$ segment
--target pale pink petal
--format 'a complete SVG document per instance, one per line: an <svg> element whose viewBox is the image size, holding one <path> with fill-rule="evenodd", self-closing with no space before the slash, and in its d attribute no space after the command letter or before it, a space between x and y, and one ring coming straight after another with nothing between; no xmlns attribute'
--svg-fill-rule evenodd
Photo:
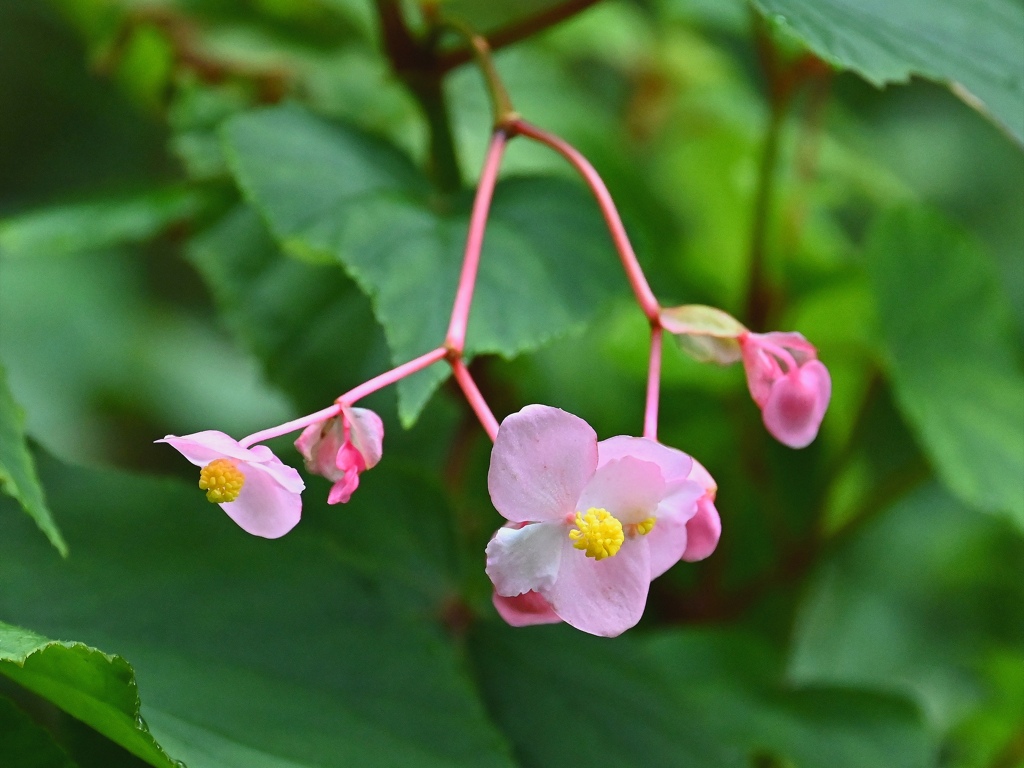
<svg viewBox="0 0 1024 768"><path fill-rule="evenodd" d="M499 595L511 597L531 591L541 592L554 582L559 570L564 542L569 542L568 527L563 522L553 523L536 523L520 528L504 527L499 529L486 547L486 572Z"/></svg>
<svg viewBox="0 0 1024 768"><path fill-rule="evenodd" d="M253 458L251 452L229 436L219 431L208 430L190 435L182 436L167 435L164 439L155 441L168 443L177 450L189 461L197 466L203 467L217 459L225 457L247 462Z"/></svg>
<svg viewBox="0 0 1024 768"><path fill-rule="evenodd" d="M690 519L696 512L696 502L706 494L705 489L698 483L692 480L682 480L668 485L662 499L658 505L654 516L660 519L667 516L679 516L683 522Z"/></svg>
<svg viewBox="0 0 1024 768"><path fill-rule="evenodd" d="M646 438L627 436L614 436L598 443L599 460L598 467L602 466L610 461L628 456L657 464L665 481L670 483L675 480L687 478L694 463L693 459L683 452Z"/></svg>
<svg viewBox="0 0 1024 768"><path fill-rule="evenodd" d="M315 423L307 427L295 442L295 446L304 459L306 467L309 471L333 481L342 479L345 471L339 471L336 465L336 458L344 443L344 435L342 421L336 417L324 421Z"/></svg>
<svg viewBox="0 0 1024 768"><path fill-rule="evenodd" d="M376 413L368 409L351 407L344 407L343 414L349 428L349 441L352 445L362 456L367 469L374 467L381 460L384 429L382 421Z"/></svg>
<svg viewBox="0 0 1024 768"><path fill-rule="evenodd" d="M831 391L830 377L826 368L816 359L779 379L772 387L770 395L763 408L763 421L769 433L782 443L792 448L803 448L812 442L816 436L827 406Z"/></svg>
<svg viewBox="0 0 1024 768"><path fill-rule="evenodd" d="M286 489L267 469L266 465L240 462L237 466L246 478L237 500L219 505L241 528L250 534L272 539L280 537L288 532L299 522L301 515L301 497L298 492Z"/></svg>
<svg viewBox="0 0 1024 768"><path fill-rule="evenodd" d="M295 447L308 463L313 460L313 450L317 443L325 436L328 422L315 422L304 429L294 443Z"/></svg>
<svg viewBox="0 0 1024 768"><path fill-rule="evenodd" d="M580 496L577 507L578 511L585 512L591 508L602 508L617 518L623 525L640 522L655 515L659 504L665 495L666 485L658 465L650 462L627 456L609 462L598 469Z"/></svg>
<svg viewBox="0 0 1024 768"><path fill-rule="evenodd" d="M287 490L294 493L301 493L305 487L304 482L296 469L283 463L267 446L257 445L250 449L250 463L257 465L271 476L282 486Z"/></svg>
<svg viewBox="0 0 1024 768"><path fill-rule="evenodd" d="M543 624L560 623L561 619L555 614L550 605L539 593L531 591L514 597L507 597L500 595L496 592L492 593L492 601L499 615L511 626L519 627Z"/></svg>
<svg viewBox="0 0 1024 768"><path fill-rule="evenodd" d="M698 461L694 458L693 463L693 467L689 474L688 478L700 484L710 496L713 500L717 492L717 484L706 468Z"/></svg>
<svg viewBox="0 0 1024 768"><path fill-rule="evenodd" d="M652 580L665 572L679 561L687 547L687 520L689 516L676 514L663 517L659 517L653 528L644 537L649 547L650 553L650 576Z"/></svg>
<svg viewBox="0 0 1024 768"><path fill-rule="evenodd" d="M719 514L711 498L705 497L697 503L697 514L686 524L687 530L687 545L681 559L690 562L695 562L706 558L712 554L715 549L720 538L722 528Z"/></svg>
<svg viewBox="0 0 1024 768"><path fill-rule="evenodd" d="M491 455L488 483L492 503L507 520L524 522L531 521L561 520L568 514L576 512L576 501L596 469L598 456L596 433L585 421L562 410L542 405L530 405L510 415L501 423Z"/></svg>
<svg viewBox="0 0 1024 768"><path fill-rule="evenodd" d="M571 626L594 635L613 637L634 626L643 615L650 581L650 554L648 545L643 537L626 541L616 555L599 561L585 556L583 552L574 548L567 536L562 545L561 565L554 583L550 588L538 590L550 603L556 614Z"/></svg>

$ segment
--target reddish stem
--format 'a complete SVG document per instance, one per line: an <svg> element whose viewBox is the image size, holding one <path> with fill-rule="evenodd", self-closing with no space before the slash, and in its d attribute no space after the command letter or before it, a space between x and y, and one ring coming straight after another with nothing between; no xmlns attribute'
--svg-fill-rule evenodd
<svg viewBox="0 0 1024 768"><path fill-rule="evenodd" d="M446 339L445 346L461 355L464 349L469 314L471 307L487 219L501 161L509 137L505 130L499 129L493 133L488 149L472 209L463 264Z"/></svg>
<svg viewBox="0 0 1024 768"><path fill-rule="evenodd" d="M341 405L335 404L316 412L285 423L280 425L262 430L252 434L240 440L239 444L246 448L257 443L304 428L314 423L325 420L337 415L341 409Z"/></svg>
<svg viewBox="0 0 1024 768"><path fill-rule="evenodd" d="M239 444L245 447L304 428L312 424L329 419L339 414L343 407L351 405L360 399L374 392L445 358L449 351L444 347L440 347L415 359L377 376L349 391L337 399L333 405L297 419L252 434L240 440Z"/></svg>
<svg viewBox="0 0 1024 768"><path fill-rule="evenodd" d="M364 397L425 368L432 364L445 358L448 353L447 347L439 347L423 355L375 377L340 396L336 401L341 406L351 405Z"/></svg>
<svg viewBox="0 0 1024 768"><path fill-rule="evenodd" d="M548 146L566 158L582 176L594 194L610 232L631 286L641 308L653 327L660 327L660 307L643 273L610 193L598 173L581 153L562 139L520 119L513 119L506 125L509 129Z"/></svg>
<svg viewBox="0 0 1024 768"><path fill-rule="evenodd" d="M661 366L662 358L662 327L653 324L651 331L651 343L644 423L644 437L653 440L657 440L657 433L659 398Z"/></svg>
<svg viewBox="0 0 1024 768"><path fill-rule="evenodd" d="M493 443L497 436L499 425L461 357L455 356L449 358L453 373L468 402Z"/></svg>

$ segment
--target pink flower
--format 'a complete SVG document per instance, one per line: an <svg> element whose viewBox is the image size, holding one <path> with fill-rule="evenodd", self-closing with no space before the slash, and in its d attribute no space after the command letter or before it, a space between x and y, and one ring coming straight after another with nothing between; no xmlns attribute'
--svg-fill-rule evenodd
<svg viewBox="0 0 1024 768"><path fill-rule="evenodd" d="M278 538L290 531L301 518L301 493L305 485L295 469L284 464L265 446L244 447L224 433L210 430L180 437L171 435L155 442L167 442L195 465L201 467L199 487L207 492L207 499L216 503L246 532L266 538Z"/></svg>
<svg viewBox="0 0 1024 768"><path fill-rule="evenodd" d="M792 448L803 448L815 439L829 402L831 393L831 380L827 369L817 358L816 349L800 333L778 333L757 334L748 332L739 337L744 367L751 396L762 411L762 416L766 429L780 442Z"/></svg>
<svg viewBox="0 0 1024 768"><path fill-rule="evenodd" d="M520 597L535 592L558 618L581 630L596 635L615 636L637 623L643 613L650 581L683 557L687 547L687 522L697 514L697 502L707 490L689 477L694 461L684 453L643 438L619 436L598 443L594 430L582 419L555 408L533 404L503 420L492 453L488 481L492 503L511 524L498 530L486 548L488 574L499 598L520 598L514 602L495 600L500 612L512 623L542 623L521 620L526 612L552 620L535 597Z"/></svg>
<svg viewBox="0 0 1024 768"><path fill-rule="evenodd" d="M340 415L311 425L302 432L294 444L304 458L307 469L311 472L323 476L334 483L328 497L328 504L346 503L358 486L360 473L376 465L382 456L383 424L379 416L367 409L344 406Z"/></svg>

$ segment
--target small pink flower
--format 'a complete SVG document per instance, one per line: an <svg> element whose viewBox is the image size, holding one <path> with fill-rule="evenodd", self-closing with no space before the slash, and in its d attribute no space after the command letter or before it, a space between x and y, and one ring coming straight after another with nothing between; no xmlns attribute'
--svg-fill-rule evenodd
<svg viewBox="0 0 1024 768"><path fill-rule="evenodd" d="M751 396L762 411L763 421L769 433L782 443L792 448L803 448L814 440L829 403L831 392L831 380L827 369L817 358L816 349L800 333L778 333L757 334L748 332L739 337L744 367Z"/></svg>
<svg viewBox="0 0 1024 768"><path fill-rule="evenodd" d="M694 461L686 454L647 439L622 436L599 442L592 428L584 420L555 408L533 404L503 420L492 453L488 481L492 503L511 524L498 530L487 547L487 573L494 585L500 612L512 623L542 623L522 620L525 612L549 621L553 618L543 610L546 602L553 615L588 633L612 637L635 625L643 613L650 581L683 557L687 547L687 523L697 512L697 501L707 492L700 483L690 479ZM518 598L529 596L512 603L499 598Z"/></svg>
<svg viewBox="0 0 1024 768"><path fill-rule="evenodd" d="M244 447L222 432L209 430L181 437L170 435L157 442L167 442L193 464L202 468L200 475L200 488L207 491L207 499L216 503L246 532L266 538L278 538L290 531L301 518L301 493L305 485L295 469L284 464L265 446Z"/></svg>
<svg viewBox="0 0 1024 768"><path fill-rule="evenodd" d="M295 446L304 457L306 466L310 472L323 476L334 483L328 497L328 504L346 503L358 486L360 474L378 463L382 455L383 423L378 415L367 409L344 406L340 415L311 425L304 430L295 442Z"/></svg>

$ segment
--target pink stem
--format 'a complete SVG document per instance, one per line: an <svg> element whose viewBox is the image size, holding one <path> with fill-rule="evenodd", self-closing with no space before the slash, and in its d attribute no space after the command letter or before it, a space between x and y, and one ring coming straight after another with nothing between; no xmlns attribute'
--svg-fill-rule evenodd
<svg viewBox="0 0 1024 768"><path fill-rule="evenodd" d="M351 405L360 399L374 392L445 358L449 351L444 347L440 347L413 360L403 364L370 380L339 397L333 405L297 419L252 434L240 440L239 444L245 447L304 428L314 423L320 422L338 415L344 406Z"/></svg>
<svg viewBox="0 0 1024 768"><path fill-rule="evenodd" d="M662 352L662 327L653 324L651 331L651 343L644 423L644 437L653 440L657 440L657 432Z"/></svg>
<svg viewBox="0 0 1024 768"><path fill-rule="evenodd" d="M448 348L460 353L464 350L465 340L487 219L501 161L509 137L505 130L497 129L492 136L477 189L471 215L463 264L445 344Z"/></svg>
<svg viewBox="0 0 1024 768"><path fill-rule="evenodd" d="M492 442L496 439L499 426L497 421L461 358L457 357L450 360L453 373L467 400Z"/></svg>
<svg viewBox="0 0 1024 768"><path fill-rule="evenodd" d="M569 144L560 138L517 118L508 124L510 129L550 147L567 159L583 177L597 200L634 293L641 307L653 326L657 327L660 323L659 317L660 307L648 284L631 245L610 193L597 172L585 157Z"/></svg>
<svg viewBox="0 0 1024 768"><path fill-rule="evenodd" d="M364 397L425 368L434 363L444 359L449 351L444 347L439 347L393 369L377 376L345 393L335 400L341 406L351 405Z"/></svg>
<svg viewBox="0 0 1024 768"><path fill-rule="evenodd" d="M341 411L341 405L335 404L316 412L271 428L265 429L252 434L239 441L240 445L247 448L254 444L307 427L311 424L336 416Z"/></svg>

